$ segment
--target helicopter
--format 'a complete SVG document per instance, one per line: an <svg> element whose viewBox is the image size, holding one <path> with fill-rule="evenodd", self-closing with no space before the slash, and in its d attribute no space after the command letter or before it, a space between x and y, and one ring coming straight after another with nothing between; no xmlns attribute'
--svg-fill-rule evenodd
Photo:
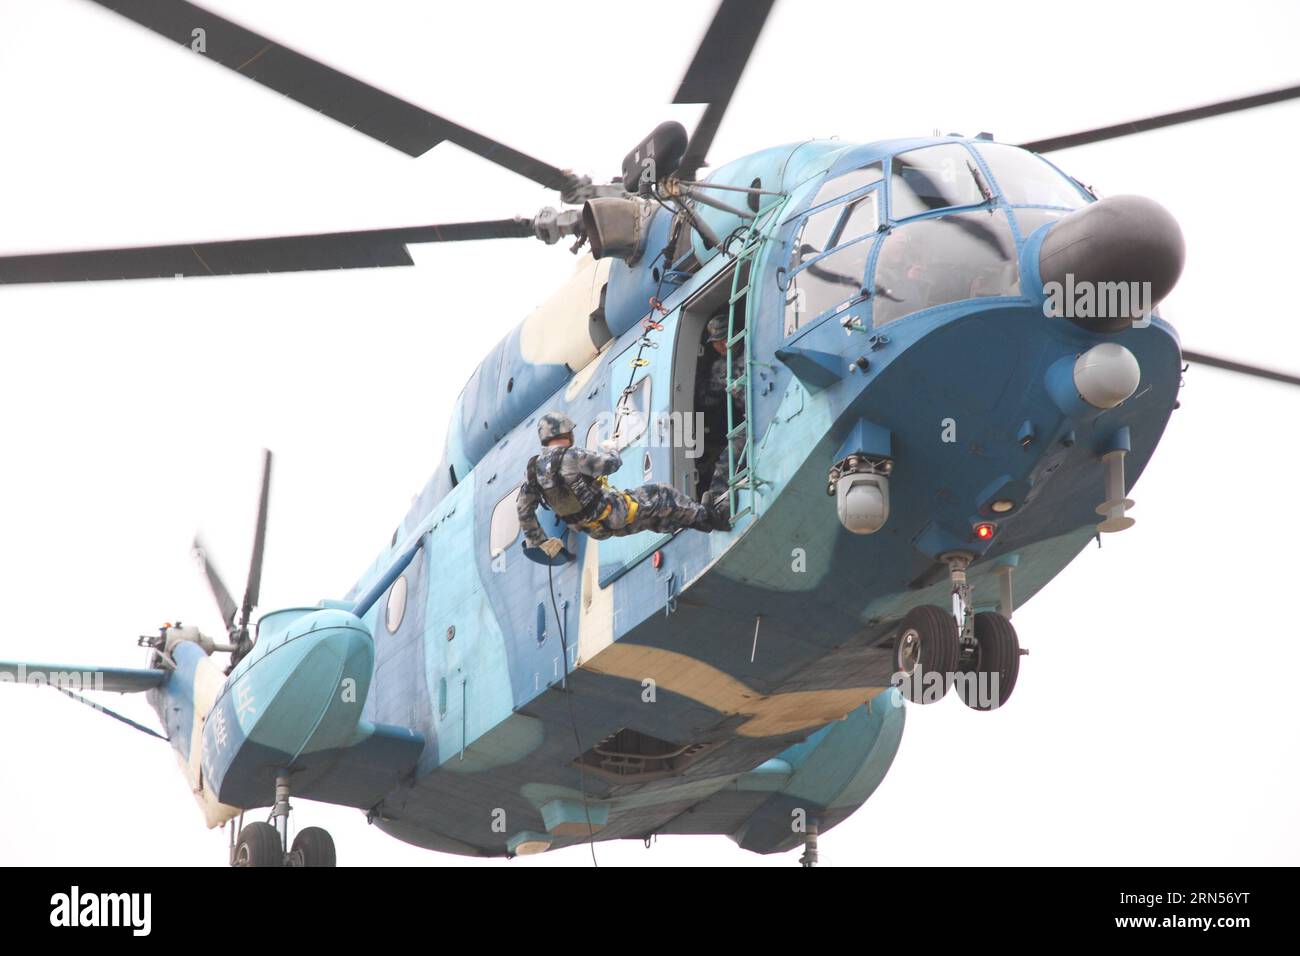
<svg viewBox="0 0 1300 956"><path fill-rule="evenodd" d="M523 853L576 840L692 831L685 813L761 852L807 843L862 802L888 767L903 721L888 680L902 662L940 676L955 668L925 668L930 643L964 656L1015 637L993 614L1038 591L1093 535L1098 518L1125 524L1128 488L1152 451L1177 390L1179 351L1166 324L1108 330L1044 318L1033 278L1074 214L1101 209L1142 225L1160 216L1149 208L1097 200L1044 161L1022 180L999 143L948 137L865 145L801 144L725 165L702 183L694 179L711 134L703 124L683 147L681 131L660 129L630 154L620 185L545 174L573 211L489 224L17 259L0 263L5 280L207 274L400 263L404 244L499 232L550 239L584 236L597 253L565 291L491 355L465 393L442 469L354 594L314 610L274 612L250 630L260 574L251 572L243 606L217 597L231 633L220 647L178 627L152 638L153 674L107 673L109 681L153 683L174 745L185 746L194 779L216 813L266 805L282 782L287 793L359 806L397 837L451 852ZM745 447L728 471L735 526L729 534L594 543L556 529L572 546L554 568L520 555L510 531L508 499L531 449L534 414L558 406L582 422L621 424L629 460L615 482L699 480L684 448L654 440L654 428L693 411L676 403L697 370L699 327L721 309L751 372L749 418L729 420ZM310 690L263 668L278 654L318 649L345 662L323 685L354 680L363 716L330 739L268 744L309 708ZM976 262L960 293L881 274L898 248L935 251L933 273ZM1086 376L1122 377L1132 365L1108 348L1079 370L1079 358L1106 344L1125 348L1140 368L1138 387L1109 408ZM425 545L437 534L480 556L477 569L434 566ZM1175 235L1166 222L1147 250L1155 283L1176 270ZM410 640L423 645L427 687L385 684L385 674L409 670ZM290 853L253 832L236 847L244 862ZM819 791L825 762L857 772L842 792ZM719 63L708 36L743 14L724 3L695 62ZM770 557L800 541L810 565L786 571ZM219 651L239 658L224 685L202 664ZM1015 203L1020 187L1055 189L1051 203ZM1059 351L1051 365L1035 364L1023 349L1048 342ZM903 196L942 204L898 216ZM204 21L210 55L220 52L220 25ZM946 635L954 591L964 631ZM979 441L943 441L948 417L959 437L976 428ZM416 700L431 719L395 719ZM644 708L645 680L659 689L658 707ZM472 795L490 781L512 799ZM487 807L503 807L507 830L497 831ZM249 721L279 703L275 725ZM729 90L706 101L719 120ZM587 749L571 752L570 723ZM790 828L802 810L812 830ZM932 611L899 628L918 607Z"/></svg>

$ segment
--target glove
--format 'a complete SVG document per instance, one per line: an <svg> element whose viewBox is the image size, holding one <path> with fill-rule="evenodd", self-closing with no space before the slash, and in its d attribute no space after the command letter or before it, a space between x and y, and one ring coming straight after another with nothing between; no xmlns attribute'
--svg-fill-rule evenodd
<svg viewBox="0 0 1300 956"><path fill-rule="evenodd" d="M608 454L612 454L617 452L617 438L608 438L600 442L598 446L601 450Z"/></svg>
<svg viewBox="0 0 1300 956"><path fill-rule="evenodd" d="M556 558L563 549L563 542L557 538L548 538L541 543L540 548L550 560Z"/></svg>

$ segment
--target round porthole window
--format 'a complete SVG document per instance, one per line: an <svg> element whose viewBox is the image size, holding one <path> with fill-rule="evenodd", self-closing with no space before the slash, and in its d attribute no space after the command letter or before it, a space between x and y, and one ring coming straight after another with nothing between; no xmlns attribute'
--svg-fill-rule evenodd
<svg viewBox="0 0 1300 956"><path fill-rule="evenodd" d="M386 626L389 633L395 633L402 623L406 607L407 591L407 579L403 576L396 580L390 590L386 608Z"/></svg>

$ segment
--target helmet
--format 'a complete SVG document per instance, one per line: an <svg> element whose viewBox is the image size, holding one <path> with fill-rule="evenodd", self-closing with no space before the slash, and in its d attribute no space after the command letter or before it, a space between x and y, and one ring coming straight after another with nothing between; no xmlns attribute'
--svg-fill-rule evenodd
<svg viewBox="0 0 1300 956"><path fill-rule="evenodd" d="M561 412L551 411L542 415L538 422L538 432L540 441L544 443L551 439L573 434L576 426L574 422Z"/></svg>
<svg viewBox="0 0 1300 956"><path fill-rule="evenodd" d="M728 336L728 317L725 315L717 315L710 319L706 326L707 338L707 342L725 341Z"/></svg>

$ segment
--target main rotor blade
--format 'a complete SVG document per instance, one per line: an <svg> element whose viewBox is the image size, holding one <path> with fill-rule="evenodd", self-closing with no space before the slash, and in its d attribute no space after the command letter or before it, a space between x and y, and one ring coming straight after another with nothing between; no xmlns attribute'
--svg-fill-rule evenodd
<svg viewBox="0 0 1300 956"><path fill-rule="evenodd" d="M1224 359L1198 352L1183 350L1181 355L1187 361L1242 374L1293 385L1300 385L1300 376Z"/></svg>
<svg viewBox="0 0 1300 956"><path fill-rule="evenodd" d="M673 100L675 104L706 103L707 107L691 136L679 170L681 179L694 179L699 168L703 166L708 152L775 0L722 0Z"/></svg>
<svg viewBox="0 0 1300 956"><path fill-rule="evenodd" d="M206 548L200 537L196 536L193 543L193 549L221 614L223 622L228 630L233 626L238 608L215 567L208 558Z"/></svg>
<svg viewBox="0 0 1300 956"><path fill-rule="evenodd" d="M0 256L0 284L209 276L413 265L406 244L528 237L536 234L529 219L512 219L349 232L141 247Z"/></svg>
<svg viewBox="0 0 1300 956"><path fill-rule="evenodd" d="M184 0L92 0L109 9L213 61L409 155L419 156L446 140L514 172L550 188L562 190L575 179L573 175L372 86ZM196 48L201 36L203 49Z"/></svg>
<svg viewBox="0 0 1300 956"><path fill-rule="evenodd" d="M267 522L272 459L272 452L268 449L263 449L263 467L253 547L245 593L241 609L240 628L247 628L253 607L257 606L259 600Z"/></svg>
<svg viewBox="0 0 1300 956"><path fill-rule="evenodd" d="M1291 86L1266 92L1219 102L1094 129L1020 144L1022 148L1040 153L1044 153L1118 138L1155 129L1169 127L1229 113L1255 108L1300 97L1300 86Z"/></svg>

